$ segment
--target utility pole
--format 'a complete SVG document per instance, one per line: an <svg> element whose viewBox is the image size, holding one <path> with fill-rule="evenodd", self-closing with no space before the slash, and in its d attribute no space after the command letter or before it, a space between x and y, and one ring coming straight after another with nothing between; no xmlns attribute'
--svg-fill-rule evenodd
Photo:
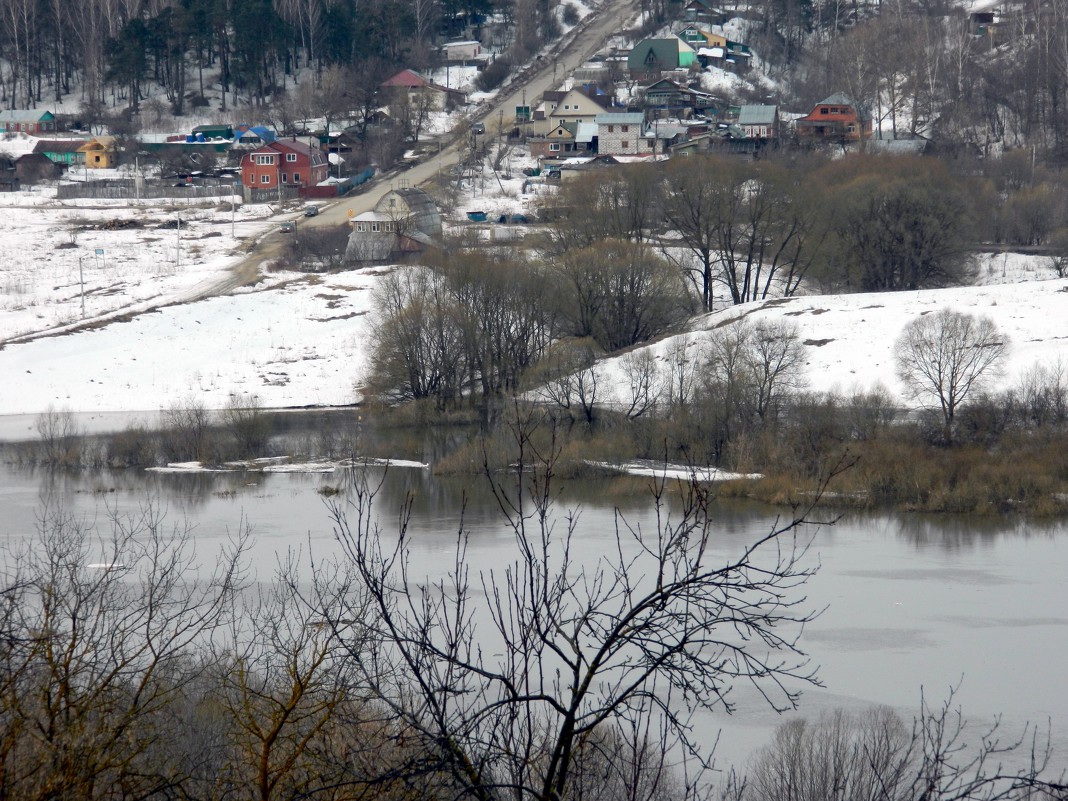
<svg viewBox="0 0 1068 801"><path fill-rule="evenodd" d="M85 317L85 298L84 285L83 262L83 256L79 254L79 270L81 305L81 315L84 320Z"/></svg>
<svg viewBox="0 0 1068 801"><path fill-rule="evenodd" d="M180 215L176 215L177 224L176 227L176 268L180 268L180 250L181 246L180 227Z"/></svg>

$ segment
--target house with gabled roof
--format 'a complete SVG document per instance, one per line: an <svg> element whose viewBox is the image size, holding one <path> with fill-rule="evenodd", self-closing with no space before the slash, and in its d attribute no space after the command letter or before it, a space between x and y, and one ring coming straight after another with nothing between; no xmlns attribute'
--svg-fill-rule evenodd
<svg viewBox="0 0 1068 801"><path fill-rule="evenodd" d="M795 128L798 138L803 141L843 143L855 142L871 137L872 121L869 112L843 93L838 92L817 103L811 112L795 121Z"/></svg>
<svg viewBox="0 0 1068 801"><path fill-rule="evenodd" d="M632 78L640 82L658 81L664 73L680 69L687 69L696 62L696 51L688 43L676 37L661 39L646 39L639 42L633 47L628 55L627 67Z"/></svg>
<svg viewBox="0 0 1068 801"><path fill-rule="evenodd" d="M117 141L114 136L100 135L93 138L81 145L78 150L85 167L93 169L106 169L115 166L117 154Z"/></svg>
<svg viewBox="0 0 1068 801"><path fill-rule="evenodd" d="M569 91L557 102L556 107L548 116L549 130L555 130L558 126L570 123L574 124L594 122L596 116L609 110L613 104L613 98L595 87L575 87Z"/></svg>
<svg viewBox="0 0 1068 801"><path fill-rule="evenodd" d="M684 19L691 22L700 22L713 25L723 25L728 21L729 15L709 0L688 0L684 6Z"/></svg>
<svg viewBox="0 0 1068 801"><path fill-rule="evenodd" d="M717 39L725 38L706 30L694 24L690 24L677 32L676 35L692 47L696 48L712 46L716 44Z"/></svg>
<svg viewBox="0 0 1068 801"><path fill-rule="evenodd" d="M295 137L288 137L275 140L243 155L240 164L243 184L247 187L257 189L276 189L280 186L297 187L316 186L329 176L329 164L326 157L317 144Z"/></svg>
<svg viewBox="0 0 1068 801"><path fill-rule="evenodd" d="M531 155L535 158L555 158L563 156L574 156L577 148L578 123L562 123L551 130L543 137L533 137L527 141L531 149Z"/></svg>
<svg viewBox="0 0 1068 801"><path fill-rule="evenodd" d="M777 105L743 105L739 108L738 117L736 123L745 133L746 137L761 139L778 139L779 118Z"/></svg>
<svg viewBox="0 0 1068 801"><path fill-rule="evenodd" d="M35 136L52 134L58 129L54 115L51 111L10 109L0 110L0 133L24 133Z"/></svg>
<svg viewBox="0 0 1068 801"><path fill-rule="evenodd" d="M698 46L697 57L700 64L704 67L710 66L738 73L745 73L750 69L752 61L752 52L748 45L732 40L719 34L710 33L707 37L707 44Z"/></svg>
<svg viewBox="0 0 1068 801"><path fill-rule="evenodd" d="M393 96L404 95L410 101L423 98L432 109L441 110L465 104L467 99L465 93L459 90L441 86L432 82L410 69L405 69L380 84L384 91Z"/></svg>
<svg viewBox="0 0 1068 801"><path fill-rule="evenodd" d="M35 142L33 152L45 155L54 163L68 167L74 166L83 163L84 155L80 149L85 143L85 139L39 139Z"/></svg>
<svg viewBox="0 0 1068 801"><path fill-rule="evenodd" d="M439 242L442 235L442 222L439 207L426 192L417 188L401 187L385 194L376 204L372 211L362 213L352 218L352 228L346 249L346 260L357 262L399 260L418 254Z"/></svg>
<svg viewBox="0 0 1068 801"><path fill-rule="evenodd" d="M716 99L710 94L692 89L670 79L665 78L655 82L646 87L641 95L644 107L655 113L659 112L659 116L690 116L696 111L706 111L717 108Z"/></svg>
<svg viewBox="0 0 1068 801"><path fill-rule="evenodd" d="M250 126L248 125L238 125L233 130L235 144L241 147L258 147L264 144L272 142L277 139L277 135L275 131L267 126L259 125Z"/></svg>

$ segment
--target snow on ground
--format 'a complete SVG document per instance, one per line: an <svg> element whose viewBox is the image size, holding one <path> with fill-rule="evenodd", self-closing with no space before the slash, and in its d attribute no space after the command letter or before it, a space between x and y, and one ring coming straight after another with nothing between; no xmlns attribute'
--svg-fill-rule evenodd
<svg viewBox="0 0 1068 801"><path fill-rule="evenodd" d="M0 390L0 415L38 414L50 407L88 413L156 411L194 396L208 408L224 408L233 397L253 396L265 407L333 406L357 402L370 357L370 338L377 322L372 290L391 267L319 276L272 272L253 289L194 303L181 302L199 289L224 280L249 240L275 227L270 206L239 207L236 222L238 241L230 237L230 214L217 206L125 205L91 201L60 203L47 190L0 195L0 212L6 223L0 232L6 258L0 265ZM692 332L648 346L663 365L681 341L695 357L708 330L736 319L784 319L797 325L801 339L808 342L808 383L811 389L848 391L880 385L900 395L893 363L893 344L905 323L920 314L946 306L990 316L1012 341L1005 383L1037 364L1055 365L1068 350L1068 279L1057 279L1047 259L1010 254L980 256L977 286L924 292L802 297L730 308L694 320ZM466 211L482 210L491 218L530 211L538 192L554 189L521 176L530 155L518 148L503 161L499 184L490 169L475 182L466 179L450 224L466 225ZM624 370L617 358L600 365L599 402L628 402ZM91 329L65 335L61 327L81 320L79 260L86 285L86 317L100 322ZM182 215L182 259L178 263L176 229L155 227ZM522 236L531 226L484 225L485 231L510 229ZM115 321L119 314L151 306L165 308ZM115 229L116 221L139 226ZM12 342L20 334L33 341Z"/></svg>
<svg viewBox="0 0 1068 801"><path fill-rule="evenodd" d="M51 407L81 412L158 410L188 398L197 398L208 408L224 408L233 396L255 398L265 407L325 406L351 404L367 363L372 288L381 269L324 276L274 274L282 282L234 295L174 306L94 330L6 346L0 353L0 372L9 378L0 387L0 408L7 414L32 414Z"/></svg>
<svg viewBox="0 0 1068 801"><path fill-rule="evenodd" d="M1036 365L1068 367L1068 279L1051 278L1043 259L1001 255L982 258L986 285L908 292L795 297L740 305L697 319L690 332L647 346L665 373L676 349L685 345L688 360L699 360L703 342L714 328L743 318L750 322L783 320L796 325L800 340L807 344L805 376L809 390L850 392L882 386L891 392L902 406L910 405L895 374L894 343L907 323L922 314L948 307L960 312L990 317L1010 341L1009 356L998 387L1007 387ZM613 358L599 365L598 401L630 405L630 392L622 358ZM996 277L1009 283L992 283Z"/></svg>
<svg viewBox="0 0 1068 801"><path fill-rule="evenodd" d="M763 474L755 473L740 473L725 471L715 467L699 468L682 465L658 463L641 460L619 464L586 460L589 465L630 475L685 481L695 478L707 482L721 482L745 479L761 479Z"/></svg>
<svg viewBox="0 0 1068 801"><path fill-rule="evenodd" d="M238 206L231 215L229 199L156 201L133 206L127 201L85 200L57 202L54 188L0 194L4 259L0 263L0 344L13 337L42 332L115 313L188 298L203 288L220 282L243 256L242 244L273 228L267 217L273 210L267 206Z"/></svg>

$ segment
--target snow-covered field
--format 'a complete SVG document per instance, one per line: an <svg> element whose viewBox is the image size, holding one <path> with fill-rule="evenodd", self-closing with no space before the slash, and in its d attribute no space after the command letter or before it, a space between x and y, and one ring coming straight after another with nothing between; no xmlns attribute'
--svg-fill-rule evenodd
<svg viewBox="0 0 1068 801"><path fill-rule="evenodd" d="M210 408L223 408L233 395L255 397L265 408L344 405L360 400L359 388L368 365L370 335L376 325L373 288L388 268L316 276L272 272L254 288L194 303L183 302L198 290L221 282L241 256L243 242L275 227L268 207L239 207L236 219L237 239L230 237L230 214L215 207L133 206L58 203L47 191L0 196L4 260L0 261L0 404L0 415L36 414L51 407L82 412L153 412L193 396ZM648 346L665 366L682 341L695 356L707 331L727 320L783 318L794 323L807 346L809 388L848 391L881 385L900 395L893 367L893 343L905 323L921 313L946 306L991 317L1012 341L1005 383L1037 364L1054 366L1068 357L1068 279L1057 279L1044 259L997 255L983 258L978 286L933 291L871 295L809 296L732 308L694 320L692 332ZM522 192L523 180L515 168L503 191L489 172L486 190L467 188L459 211L480 208L494 214L526 210L535 197ZM629 389L618 359L600 366L599 399L604 403L627 402ZM81 320L80 260L85 283L86 318L101 321L89 330L62 334L63 328ZM176 229L157 226L182 215L181 260ZM161 307L150 313L125 315L147 307Z"/></svg>
<svg viewBox="0 0 1068 801"><path fill-rule="evenodd" d="M231 211L229 200L146 202L134 205L124 201L94 200L56 201L54 187L0 195L0 239L4 256L0 266L0 341L55 330L87 320L99 319L116 312L181 301L225 279L231 267L244 256L243 245L271 229L269 217L274 210L267 206L237 206Z"/></svg>
<svg viewBox="0 0 1068 801"><path fill-rule="evenodd" d="M806 343L806 380L810 390L848 392L883 386L907 406L894 366L894 344L905 324L919 315L948 307L957 311L990 317L1010 341L1008 358L998 386L1008 386L1036 365L1068 368L1068 279L1058 279L1044 258L1002 254L982 257L976 286L912 292L797 297L733 307L695 320L689 333L647 346L665 370L683 344L689 358L699 360L701 347L710 330L730 320L745 318L750 322L784 320L796 325L800 340ZM630 403L630 388L620 358L603 363L597 392L604 402Z"/></svg>

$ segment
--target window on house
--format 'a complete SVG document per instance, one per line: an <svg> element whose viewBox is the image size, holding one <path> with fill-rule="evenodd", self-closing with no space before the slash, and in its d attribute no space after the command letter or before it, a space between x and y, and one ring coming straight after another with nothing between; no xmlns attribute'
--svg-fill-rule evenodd
<svg viewBox="0 0 1068 801"><path fill-rule="evenodd" d="M824 107L820 109L820 113L825 115L830 113L830 111L828 107Z"/></svg>
<svg viewBox="0 0 1068 801"><path fill-rule="evenodd" d="M285 173L281 173L281 182L286 184L287 180L287 174Z"/></svg>
<svg viewBox="0 0 1068 801"><path fill-rule="evenodd" d="M847 127L847 131L850 133L855 133L856 129L854 125L850 125L848 126Z"/></svg>
<svg viewBox="0 0 1068 801"><path fill-rule="evenodd" d="M380 232L381 227L379 221L371 221L371 232Z"/></svg>
<svg viewBox="0 0 1068 801"><path fill-rule="evenodd" d="M627 125L622 125L621 128L621 132L625 133L629 132L629 126Z"/></svg>
<svg viewBox="0 0 1068 801"><path fill-rule="evenodd" d="M549 146L549 150L555 152L559 151L560 149L560 144L558 143L551 143Z"/></svg>
<svg viewBox="0 0 1068 801"><path fill-rule="evenodd" d="M367 226L365 222L361 221L357 221L355 225L356 231L360 233L365 233L367 230Z"/></svg>
<svg viewBox="0 0 1068 801"><path fill-rule="evenodd" d="M652 148L650 149L655 149L655 140L653 139L648 139L647 142L647 147Z"/></svg>
<svg viewBox="0 0 1068 801"><path fill-rule="evenodd" d="M608 133L613 133L614 131L614 125L609 125L608 128Z"/></svg>
<svg viewBox="0 0 1068 801"><path fill-rule="evenodd" d="M255 156L255 163L258 165L274 165L274 156L272 155L259 154Z"/></svg>
<svg viewBox="0 0 1068 801"><path fill-rule="evenodd" d="M270 176L266 174L262 175L261 174L260 180L261 184L269 184L270 182Z"/></svg>
<svg viewBox="0 0 1068 801"><path fill-rule="evenodd" d="M301 181L300 174L298 173L293 173L292 178L293 183L300 183Z"/></svg>
<svg viewBox="0 0 1068 801"><path fill-rule="evenodd" d="M624 141L621 143L621 147L623 150L627 150L629 146L629 142Z"/></svg>
<svg viewBox="0 0 1068 801"><path fill-rule="evenodd" d="M387 221L385 224L385 231L388 233L392 233L395 229L395 225L393 221Z"/></svg>
<svg viewBox="0 0 1068 801"><path fill-rule="evenodd" d="M297 155L293 153L286 153L286 161L289 163L295 163L297 160Z"/></svg>

